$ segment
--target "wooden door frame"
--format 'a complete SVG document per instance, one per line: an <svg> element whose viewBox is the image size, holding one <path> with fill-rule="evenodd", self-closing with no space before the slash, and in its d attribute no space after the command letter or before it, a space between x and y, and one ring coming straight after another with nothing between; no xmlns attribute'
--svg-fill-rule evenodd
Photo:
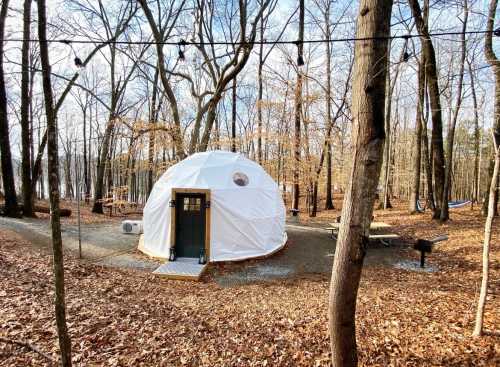
<svg viewBox="0 0 500 367"><path fill-rule="evenodd" d="M171 196L170 209L171 220L170 227L171 228L170 235L170 248L175 248L176 230L176 212L177 194L200 194L205 196L205 242L204 246L205 250L205 255L207 263L210 261L210 238L211 208L210 195L211 197L210 189L179 188L172 188Z"/></svg>

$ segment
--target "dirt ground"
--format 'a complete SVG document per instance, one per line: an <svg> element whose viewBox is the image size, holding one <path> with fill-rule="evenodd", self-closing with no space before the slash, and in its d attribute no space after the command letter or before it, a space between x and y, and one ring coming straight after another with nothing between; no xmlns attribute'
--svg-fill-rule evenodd
<svg viewBox="0 0 500 367"><path fill-rule="evenodd" d="M331 256L308 258L307 251L298 249L297 243L320 248L324 256L334 250L332 241L316 241L325 235L320 231L303 230L292 236L286 249L270 258L215 267L199 283L168 280L143 271L106 267L76 260L70 251L66 259L66 271L68 322L73 344L73 357L76 365L147 366L328 366L327 302ZM421 272L395 266L400 260L416 262L418 255L403 247L392 246L380 250L391 252L387 262L369 258L377 252L369 251L358 295L357 330L360 364L366 366L494 366L500 364L500 339L497 335L500 322L499 282L500 268L500 226L496 220L492 241L490 286L484 326L490 332L482 338L471 337L481 273L482 228L484 220L468 208L451 211L452 220L444 226L431 221L429 213L413 216L406 214L406 204L400 204L394 209L375 212L375 219L394 224L394 231L408 238L425 238L446 232L450 239L436 248L427 261L437 271ZM53 296L51 258L48 252L36 247L13 231L0 228L0 284L7 286L0 288L0 338L0 366L47 365L47 359L32 350L13 344L9 341L27 341L51 358L56 358L58 350L52 303ZM305 271L293 276L277 259L298 256ZM300 225L322 226L336 216L338 211L320 212L315 221L302 217ZM249 278L251 282L230 278L239 272ZM268 282L251 277L269 274Z"/></svg>

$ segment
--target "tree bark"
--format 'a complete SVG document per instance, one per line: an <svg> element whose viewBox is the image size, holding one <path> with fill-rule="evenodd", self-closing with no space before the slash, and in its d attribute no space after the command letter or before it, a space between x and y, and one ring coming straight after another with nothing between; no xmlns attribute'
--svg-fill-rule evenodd
<svg viewBox="0 0 500 367"><path fill-rule="evenodd" d="M433 169L433 173L435 185L434 191L436 195L434 218L439 218L443 206L447 205L447 201L443 202L443 193L445 178L445 164L443 143L442 122L442 114L438 81L438 76L435 52L428 30L427 24L422 16L422 12L418 0L409 0L410 7L419 33L426 62L425 68L431 109L432 123L433 123L431 145L432 143Z"/></svg>
<svg viewBox="0 0 500 367"><path fill-rule="evenodd" d="M368 242L369 231L380 173L385 136L384 119L388 44L377 39L369 39L355 42L355 71L352 92L353 139L355 143L354 160L342 210L341 223L333 265L329 299L329 327L333 366L351 367L357 365L355 322L356 302L362 268ZM392 0L361 0L357 22L356 38L387 37L390 33L390 22L392 6Z"/></svg>
<svg viewBox="0 0 500 367"><path fill-rule="evenodd" d="M473 101L474 115L474 166L473 189L473 198L472 196L473 203L477 203L479 199L480 167L480 138L479 117L477 96L475 86L475 76L473 72L471 63L468 61L468 66L470 78L471 88L471 93Z"/></svg>
<svg viewBox="0 0 500 367"><path fill-rule="evenodd" d="M497 147L500 146L500 62L494 52L492 42L492 36L493 28L497 11L498 0L491 0L489 8L489 15L487 19L487 32L485 38L485 55L488 62L492 67L495 75L495 96L494 109L495 113L494 117L493 128L494 141ZM499 193L496 191L493 204L494 212L494 216L498 216L498 209L497 211ZM490 165L488 181L486 182L491 182L494 178L493 160L491 160ZM488 200L484 200L482 210L483 215L486 215L488 211ZM488 197L488 194L483 196Z"/></svg>
<svg viewBox="0 0 500 367"><path fill-rule="evenodd" d="M71 366L71 340L67 329L66 318L65 292L64 277L63 250L61 232L60 213L59 200L60 202L59 183L59 164L58 157L56 115L53 100L51 78L51 70L48 51L48 46L46 32L47 25L45 0L38 0L38 27L40 51L40 55L42 67L42 76L47 128L47 146L49 190L51 213L51 224L53 255L53 262L55 285L55 314L61 357L62 366L67 367Z"/></svg>
<svg viewBox="0 0 500 367"><path fill-rule="evenodd" d="M293 180L293 194L292 209L296 210L292 214L296 215L299 209L300 187L299 181L300 177L301 151L301 125L302 103L302 72L299 65L297 65L297 78L295 94L294 119L295 123L294 138L294 157ZM304 27L304 15L305 9L304 4L304 0L300 0L299 5L299 31L297 47L298 58L303 58L303 49Z"/></svg>
<svg viewBox="0 0 500 367"><path fill-rule="evenodd" d="M443 204L440 214L440 221L445 223L449 218L449 213L448 202L451 190L451 179L453 163L453 149L456 125L462 101L462 94L464 73L466 56L466 38L465 33L467 28L468 12L469 12L467 0L463 0L464 19L462 21L461 46L460 66L457 90L457 98L450 127L448 132L447 159L445 170L445 178L443 190L443 196L441 200Z"/></svg>
<svg viewBox="0 0 500 367"><path fill-rule="evenodd" d="M332 195L332 153L331 142L328 142L327 151L327 170L326 191L326 196L325 209L328 210L334 209L334 207Z"/></svg>
<svg viewBox="0 0 500 367"><path fill-rule="evenodd" d="M21 127L22 169L22 186L23 208L23 216L35 217L34 206L34 198L32 189L31 174L31 159L30 152L31 144L30 97L30 61L29 57L30 43L31 0L24 0L23 11L23 32L22 53L21 62L22 66L21 85L21 117L20 121Z"/></svg>
<svg viewBox="0 0 500 367"><path fill-rule="evenodd" d="M488 208L488 212L485 224L484 235L482 261L482 279L476 315L475 325L473 333L473 336L481 336L483 332L483 320L488 290L489 274L489 253L493 220L495 215L495 199L498 189L498 180L500 168L500 148L495 144L496 153L495 156L495 161L493 175L489 191Z"/></svg>
<svg viewBox="0 0 500 367"><path fill-rule="evenodd" d="M20 215L16 194L10 144L8 115L7 96L3 64L4 54L4 44L5 24L7 17L9 0L3 0L0 11L0 142L1 164L3 184L4 189L5 205L4 215L12 217L19 217Z"/></svg>
<svg viewBox="0 0 500 367"><path fill-rule="evenodd" d="M418 204L420 193L420 179L421 167L422 143L423 108L425 89L425 59L422 53L418 71L418 97L415 128L415 149L413 165L413 175L412 190L410 195L409 212L413 214L418 212Z"/></svg>
<svg viewBox="0 0 500 367"><path fill-rule="evenodd" d="M232 152L236 152L236 130L237 108L237 79L236 76L233 80L232 85L232 110L231 131L231 150Z"/></svg>

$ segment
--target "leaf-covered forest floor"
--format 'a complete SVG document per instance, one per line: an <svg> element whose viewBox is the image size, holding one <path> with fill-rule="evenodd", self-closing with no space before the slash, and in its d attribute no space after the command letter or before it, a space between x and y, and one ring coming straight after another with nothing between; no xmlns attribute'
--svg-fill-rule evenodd
<svg viewBox="0 0 500 367"><path fill-rule="evenodd" d="M103 267L80 262L68 254L65 261L68 323L72 339L74 361L76 365L253 366L329 366L329 347L327 321L328 276L319 275L221 288L209 275L200 283L167 280L144 272ZM481 274L481 255L484 219L468 207L451 211L452 221L444 225L431 221L429 213L412 216L406 214L406 203L398 203L394 209L375 212L375 219L395 225L394 230L407 238L430 237L446 232L450 240L439 245L427 261L439 270L435 272L415 272L384 266L371 265L364 268L358 299L357 326L360 364L368 366L465 366L470 365L491 366L500 364L500 340L498 333L500 322L499 282L500 268L500 227L498 218L494 224L491 254L490 290L485 317L486 329L497 333L479 338L471 337ZM28 348L13 344L4 340L28 342L46 355L56 358L58 349L52 302L53 284L50 253L32 245L14 232L0 229L0 366L48 365L46 357ZM314 221L302 217L302 224L320 225L333 220L339 211L320 212ZM418 254L406 249L403 256L417 260Z"/></svg>

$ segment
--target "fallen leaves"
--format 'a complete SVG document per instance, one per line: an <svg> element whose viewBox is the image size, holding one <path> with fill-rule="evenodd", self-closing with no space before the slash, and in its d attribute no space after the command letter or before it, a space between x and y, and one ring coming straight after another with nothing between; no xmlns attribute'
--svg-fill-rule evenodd
<svg viewBox="0 0 500 367"><path fill-rule="evenodd" d="M66 258L66 273L68 320L75 364L87 366L330 366L327 314L328 278L320 276L223 288L208 279L203 283L172 281L146 273L90 265L72 258ZM481 220L466 211L452 212L453 223L437 227L424 216L406 216L403 209L375 213L398 227L396 231L410 237L424 237L445 232L450 235L450 240L438 248L427 260L441 270L434 273L413 272L379 266L365 268L360 288L357 313L357 333L360 364L368 366L494 366L500 363L499 337L471 338L480 274ZM58 354L57 336L53 314L53 283L50 256L38 251L12 232L0 231L0 337L28 341L45 354L55 359ZM30 349L0 342L0 366L47 365L47 359ZM498 266L492 266L490 293L485 316L486 329L493 329L500 324L498 293ZM495 230L491 261L498 261L498 226ZM416 254L408 251L407 256L416 258Z"/></svg>

